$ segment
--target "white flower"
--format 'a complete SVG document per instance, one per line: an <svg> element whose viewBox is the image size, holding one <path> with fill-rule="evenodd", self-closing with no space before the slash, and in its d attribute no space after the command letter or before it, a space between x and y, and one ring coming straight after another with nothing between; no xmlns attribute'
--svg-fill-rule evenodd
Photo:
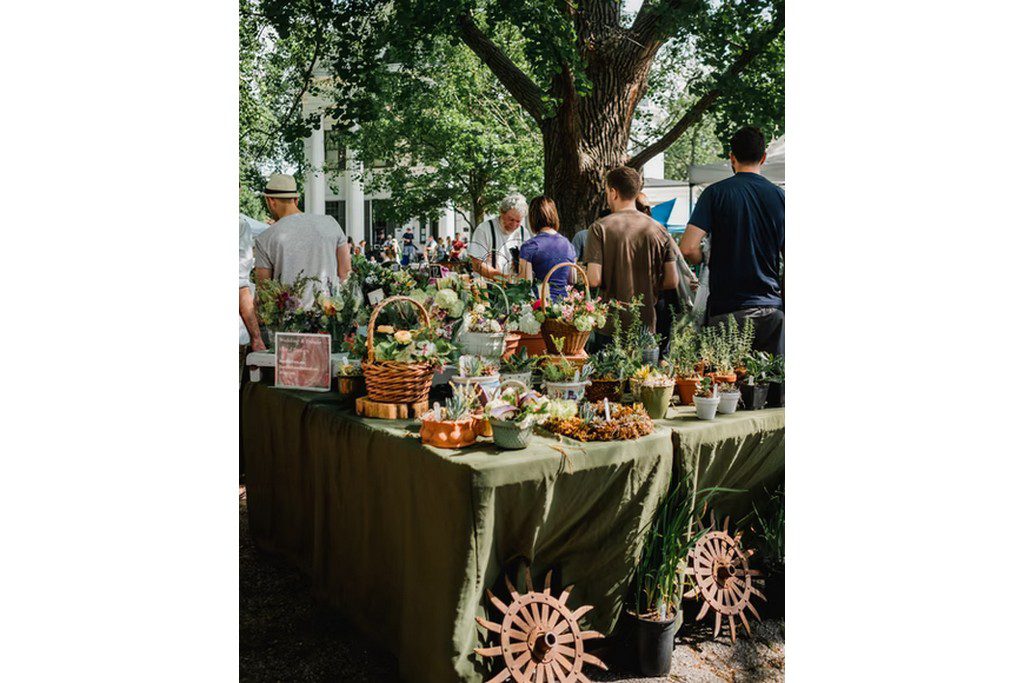
<svg viewBox="0 0 1024 683"><path fill-rule="evenodd" d="M521 314L517 324L519 330L526 334L532 335L539 334L541 327L541 323L536 318L532 311L526 310Z"/></svg>
<svg viewBox="0 0 1024 683"><path fill-rule="evenodd" d="M500 323L496 320L489 320L489 325L490 331L495 333L499 333L502 331Z"/></svg>
<svg viewBox="0 0 1024 683"><path fill-rule="evenodd" d="M435 298L437 305L450 311L456 303L460 303L456 292L449 289L442 289L444 290L439 290Z"/></svg>

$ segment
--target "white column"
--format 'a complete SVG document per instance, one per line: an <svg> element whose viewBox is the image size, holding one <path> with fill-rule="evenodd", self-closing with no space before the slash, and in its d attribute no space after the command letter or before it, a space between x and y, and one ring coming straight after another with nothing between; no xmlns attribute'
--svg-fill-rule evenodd
<svg viewBox="0 0 1024 683"><path fill-rule="evenodd" d="M357 161L351 159L345 172L344 192L346 219L346 232L356 243L364 239L369 240L364 228L364 193L362 184L355 176L354 172L358 172L360 168Z"/></svg>
<svg viewBox="0 0 1024 683"><path fill-rule="evenodd" d="M325 159L325 152L323 122L321 121L320 128L313 131L307 141L307 159L309 166L306 176L305 212L310 214L325 215L326 211L326 179L323 170Z"/></svg>
<svg viewBox="0 0 1024 683"><path fill-rule="evenodd" d="M439 225L439 235L442 239L446 237L454 237L455 233L455 222L456 216L454 208L451 204L445 206L440 218Z"/></svg>

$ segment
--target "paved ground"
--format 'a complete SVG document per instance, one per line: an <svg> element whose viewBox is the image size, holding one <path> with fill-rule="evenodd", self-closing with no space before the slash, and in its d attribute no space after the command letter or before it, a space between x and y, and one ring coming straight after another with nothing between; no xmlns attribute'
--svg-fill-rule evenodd
<svg viewBox="0 0 1024 683"><path fill-rule="evenodd" d="M374 649L339 616L315 606L309 596L308 582L296 571L256 552L249 539L244 493L240 491L240 613L239 674L242 681L332 681L385 683L398 680L396 664L391 655ZM671 675L664 678L634 678L627 672L587 672L594 681L617 681L621 683L663 681L667 682L784 681L784 626L781 621L754 625L753 639L740 638L734 646L724 637L713 641L708 627L686 625L685 634L675 648Z"/></svg>

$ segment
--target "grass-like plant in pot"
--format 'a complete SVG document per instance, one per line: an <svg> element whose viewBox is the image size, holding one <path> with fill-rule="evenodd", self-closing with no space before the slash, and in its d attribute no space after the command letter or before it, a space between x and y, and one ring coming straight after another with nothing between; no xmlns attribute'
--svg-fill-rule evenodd
<svg viewBox="0 0 1024 683"><path fill-rule="evenodd" d="M673 378L658 370L652 368L639 383L639 398L648 414L653 419L664 419L675 387L675 382Z"/></svg>
<svg viewBox="0 0 1024 683"><path fill-rule="evenodd" d="M631 623L640 672L645 676L663 676L669 673L675 633L683 620L679 602L683 591L683 575L679 567L686 561L687 554L704 532L697 529L695 523L701 510L705 508L715 494L729 489L714 488L695 491L692 478L687 476L672 488L659 505L648 527L643 531L644 543L634 577L632 603L625 616Z"/></svg>
<svg viewBox="0 0 1024 683"><path fill-rule="evenodd" d="M500 370L501 382L513 380L520 382L528 387L532 387L532 378L539 361L537 356L531 355L526 347L521 346L518 350L501 361Z"/></svg>
<svg viewBox="0 0 1024 683"><path fill-rule="evenodd" d="M718 385L718 393L720 398L720 402L717 411L723 414L731 414L736 412L741 395L740 391L734 383L723 382Z"/></svg>
<svg viewBox="0 0 1024 683"><path fill-rule="evenodd" d="M694 403L698 419L707 420L713 420L717 411L720 402L720 398L717 393L717 387L710 376L703 376L694 394Z"/></svg>
<svg viewBox="0 0 1024 683"><path fill-rule="evenodd" d="M477 394L474 387L467 385L453 386L452 396L446 400L443 406L435 402L432 409L421 416L422 423L420 433L423 443L442 448L460 448L474 443L477 437L476 418L472 412L478 405Z"/></svg>

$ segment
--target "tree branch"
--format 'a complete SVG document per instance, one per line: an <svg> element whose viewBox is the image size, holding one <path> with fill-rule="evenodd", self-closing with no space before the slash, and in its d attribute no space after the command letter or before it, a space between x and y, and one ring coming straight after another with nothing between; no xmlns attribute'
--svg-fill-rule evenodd
<svg viewBox="0 0 1024 683"><path fill-rule="evenodd" d="M664 136L635 155L626 164L635 169L641 168L646 162L672 145L686 130L699 121L706 112L722 94L725 84L739 74L780 34L784 27L784 12L778 11L773 22L765 32L748 43L748 47L741 53L725 72L716 79L715 85L700 98Z"/></svg>
<svg viewBox="0 0 1024 683"><path fill-rule="evenodd" d="M665 15L689 7L693 10L701 8L701 3L690 0L645 0L638 12L630 29L637 41L645 46L645 53L655 50L660 43L663 36L672 35L679 21L665 23Z"/></svg>
<svg viewBox="0 0 1024 683"><path fill-rule="evenodd" d="M469 14L463 14L457 19L463 42L483 61L514 98L518 101L539 125L543 117L542 90L521 70L511 60L479 27Z"/></svg>

